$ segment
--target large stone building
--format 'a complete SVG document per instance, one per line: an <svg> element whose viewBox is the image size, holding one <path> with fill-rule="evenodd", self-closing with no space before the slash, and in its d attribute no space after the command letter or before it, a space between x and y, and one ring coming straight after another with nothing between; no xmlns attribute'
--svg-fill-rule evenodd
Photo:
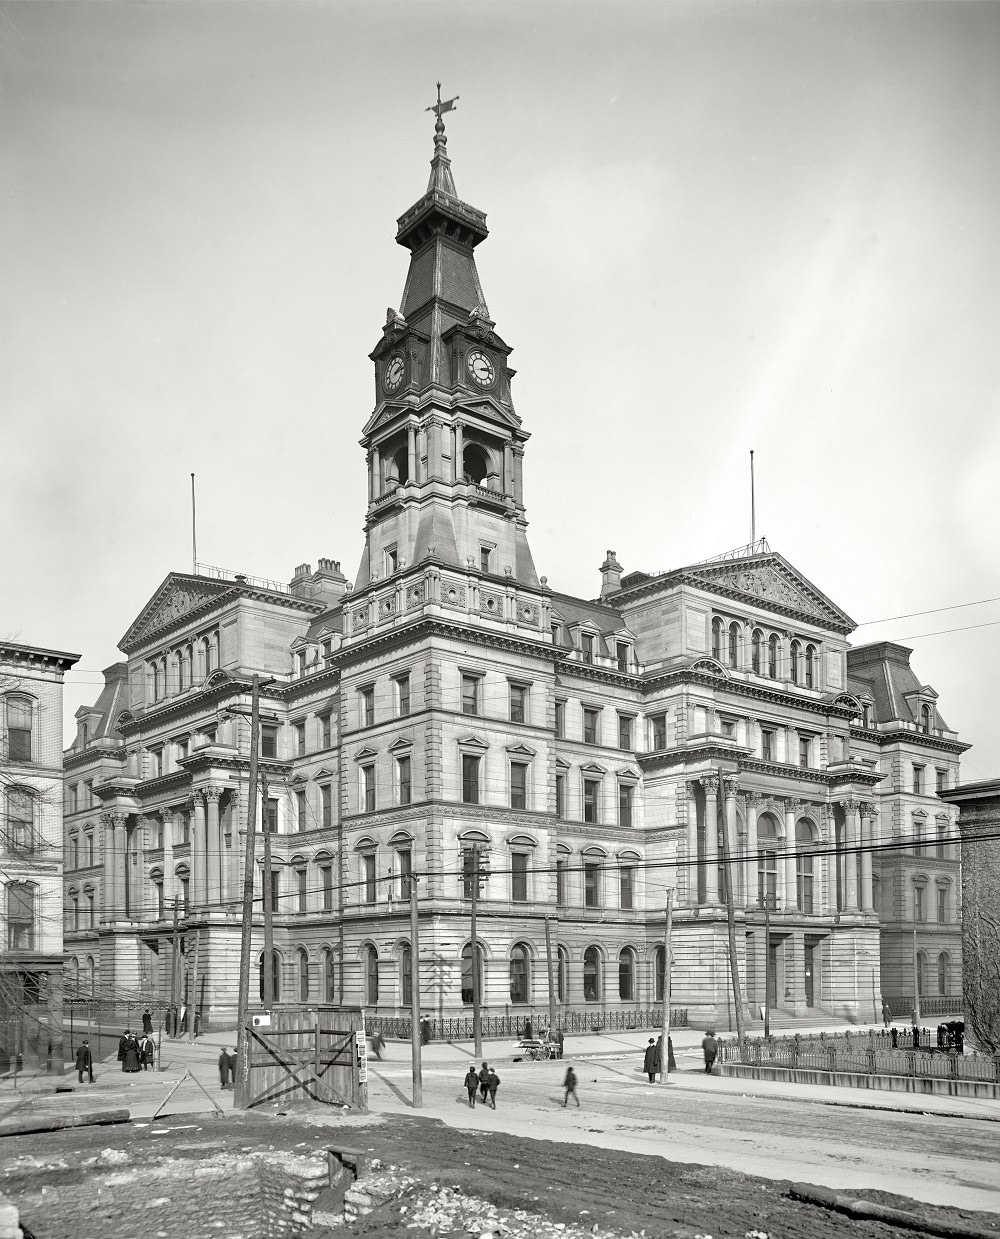
<svg viewBox="0 0 1000 1239"><path fill-rule="evenodd" d="M65 672L77 662L78 655L4 641L0 645L0 874L3 888L0 913L3 919L0 959L0 1070L43 1067L62 1069L63 882L62 877L62 692Z"/></svg>
<svg viewBox="0 0 1000 1239"><path fill-rule="evenodd" d="M952 812L896 784L908 761L954 773L961 746L937 716L932 691L883 693L880 668L907 664L897 646L848 651L852 620L782 557L762 545L664 574L624 573L613 552L602 563L599 598L561 595L537 572L528 543L522 463L528 437L513 407L508 347L488 312L473 253L487 235L484 215L457 197L439 118L428 190L399 220L396 240L411 254L400 310L390 310L373 353L375 405L362 434L369 474L364 554L353 586L331 559L297 568L289 586L211 570L170 574L119 642L128 662L110 668L96 707L79 712L80 736L69 752L69 904L84 912L68 936L79 972L109 989L185 1001L194 975L202 1021L231 1021L235 1010L248 782L250 675L262 674L264 814L271 824L279 997L360 1003L381 1015L405 1014L409 1005L409 888L418 878L422 1003L438 1017L467 1013L472 994L471 893L478 883L483 1000L490 1015L546 1009L550 970L561 1014L649 1006L662 994L665 895L674 892L673 1003L723 1027L732 1014L725 890L729 871L744 999L752 1012L762 1005L767 972L773 1005L795 1014L817 1009L867 1019L881 1004L880 911L906 921L901 863L874 849L883 839L900 847L919 815ZM175 915L188 950L182 962L173 946ZM762 900L771 900L770 941L765 942ZM260 909L261 849L254 872Z"/></svg>

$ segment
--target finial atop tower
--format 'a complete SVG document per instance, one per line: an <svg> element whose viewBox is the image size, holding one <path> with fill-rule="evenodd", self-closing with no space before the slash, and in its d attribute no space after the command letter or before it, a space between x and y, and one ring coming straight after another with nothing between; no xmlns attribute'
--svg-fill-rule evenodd
<svg viewBox="0 0 1000 1239"><path fill-rule="evenodd" d="M443 135L445 127L442 118L443 113L454 109L454 106L460 97L456 96L449 100L442 101L441 96L441 84L439 80L437 83L437 103L425 109L434 112L436 116L435 131L437 135Z"/></svg>
<svg viewBox="0 0 1000 1239"><path fill-rule="evenodd" d="M450 161L446 155L447 139L445 132L445 125L442 119L443 113L454 109L460 96L456 96L451 99L442 101L440 80L437 84L437 102L424 110L435 112L436 116L434 146L434 155L431 162L431 173L428 185L428 193L437 190L457 198L457 194L450 169Z"/></svg>

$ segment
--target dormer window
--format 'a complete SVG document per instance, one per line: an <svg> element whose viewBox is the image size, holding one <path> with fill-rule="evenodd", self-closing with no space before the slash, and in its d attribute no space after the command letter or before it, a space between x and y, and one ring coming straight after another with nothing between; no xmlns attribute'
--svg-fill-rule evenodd
<svg viewBox="0 0 1000 1239"><path fill-rule="evenodd" d="M616 658L618 671L627 672L629 668L631 649L627 643L621 642L617 642L616 647Z"/></svg>
<svg viewBox="0 0 1000 1239"><path fill-rule="evenodd" d="M593 664L594 660L595 639L593 634L585 632L581 634L581 647L584 664Z"/></svg>
<svg viewBox="0 0 1000 1239"><path fill-rule="evenodd" d="M925 734L930 734L932 727L932 715L931 708L925 704L920 707L919 730Z"/></svg>

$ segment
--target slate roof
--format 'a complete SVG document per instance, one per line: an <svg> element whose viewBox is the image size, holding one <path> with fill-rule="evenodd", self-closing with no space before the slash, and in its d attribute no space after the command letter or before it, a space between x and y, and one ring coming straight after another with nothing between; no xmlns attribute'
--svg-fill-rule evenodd
<svg viewBox="0 0 1000 1239"><path fill-rule="evenodd" d="M909 662L912 649L888 641L884 641L848 649L848 689L858 694L869 693L873 700L876 721L880 723L897 720L919 724L919 707L905 696L926 688L915 675ZM937 725L945 730L951 730L936 708Z"/></svg>

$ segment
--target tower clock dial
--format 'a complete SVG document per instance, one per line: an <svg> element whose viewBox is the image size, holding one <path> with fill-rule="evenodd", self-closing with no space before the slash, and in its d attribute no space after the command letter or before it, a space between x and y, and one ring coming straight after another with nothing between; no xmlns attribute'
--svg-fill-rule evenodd
<svg viewBox="0 0 1000 1239"><path fill-rule="evenodd" d="M495 368L490 358L483 351L475 350L468 354L467 361L467 369L472 380L481 387L485 388L491 386L495 379Z"/></svg>
<svg viewBox="0 0 1000 1239"><path fill-rule="evenodd" d="M398 390L403 381L405 369L403 356L397 352L391 356L384 367L382 380L384 389L390 394Z"/></svg>

